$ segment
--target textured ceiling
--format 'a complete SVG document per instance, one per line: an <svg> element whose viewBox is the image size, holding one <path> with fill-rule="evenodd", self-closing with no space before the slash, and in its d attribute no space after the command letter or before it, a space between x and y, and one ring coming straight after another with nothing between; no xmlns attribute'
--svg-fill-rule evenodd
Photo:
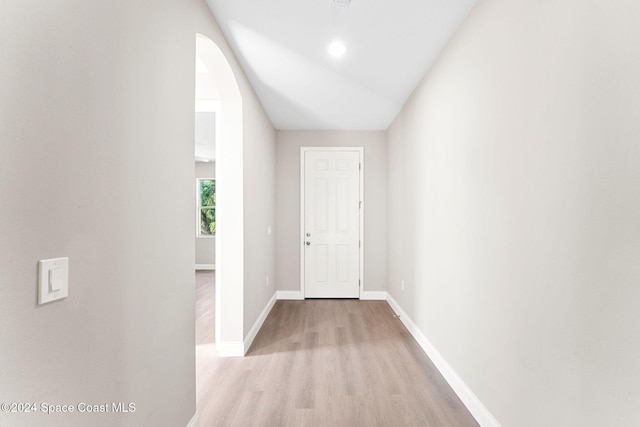
<svg viewBox="0 0 640 427"><path fill-rule="evenodd" d="M386 129L395 117L473 5L476 0L400 0L395 2L378 0L354 0L345 8L336 7L331 0L206 0L272 121L277 129L330 129L343 130ZM342 40L348 51L341 57L332 57L328 52L328 45L335 40Z"/></svg>

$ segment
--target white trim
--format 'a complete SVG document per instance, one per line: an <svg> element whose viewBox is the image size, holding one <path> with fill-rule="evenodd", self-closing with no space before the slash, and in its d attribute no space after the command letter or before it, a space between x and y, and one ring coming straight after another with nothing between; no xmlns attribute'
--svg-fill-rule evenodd
<svg viewBox="0 0 640 427"><path fill-rule="evenodd" d="M300 232L299 237L301 246L300 253L300 294L303 300L305 296L305 270L304 247L305 207L304 209L305 201L305 193L304 189L305 185L305 147L301 147L300 150L300 214L299 220L300 224Z"/></svg>
<svg viewBox="0 0 640 427"><path fill-rule="evenodd" d="M199 414L197 411L193 416L190 421L186 427L199 427Z"/></svg>
<svg viewBox="0 0 640 427"><path fill-rule="evenodd" d="M362 290L360 299L363 300L387 300L387 292L385 291L363 291Z"/></svg>
<svg viewBox="0 0 640 427"><path fill-rule="evenodd" d="M365 208L364 173L365 164L364 153L364 147L344 147L300 147L300 239L300 273L301 277L300 282L300 294L304 300L305 290L304 285L305 281L304 256L304 220L305 216L304 207L305 194L304 190L305 176L305 158L304 154L309 151L355 151L359 153L359 178L360 184L359 189L362 206L359 210L360 220L360 227L359 234L360 238L359 269L359 275L360 279L359 288L359 299L364 299L363 293L365 284L364 271L364 249L365 245L364 234L364 212Z"/></svg>
<svg viewBox="0 0 640 427"><path fill-rule="evenodd" d="M365 163L364 154L364 147L359 147L359 163L360 199L361 205L359 211L360 216L359 245L360 249L359 272L360 281L359 282L360 299L364 299L365 278L364 275L364 250L365 246L364 223L364 213L366 204L365 201L364 176Z"/></svg>
<svg viewBox="0 0 640 427"><path fill-rule="evenodd" d="M298 291L277 291L277 299L280 300L304 300L304 298L301 292L302 291L296 290Z"/></svg>
<svg viewBox="0 0 640 427"><path fill-rule="evenodd" d="M274 293L261 313L256 320L243 342L222 342L216 343L216 349L219 357L244 357L254 340L274 305L277 299L277 293Z"/></svg>
<svg viewBox="0 0 640 427"><path fill-rule="evenodd" d="M254 323L248 334L244 340L244 354L245 356L250 347L262 326L267 317L269 313L273 307L277 299L277 295L274 291L274 293L268 302L263 310Z"/></svg>
<svg viewBox="0 0 640 427"><path fill-rule="evenodd" d="M479 424L483 427L501 427L499 423L477 397L436 349L412 320L395 300L391 295L387 295L387 300L392 309L398 316L407 329L422 348L451 387Z"/></svg>
<svg viewBox="0 0 640 427"><path fill-rule="evenodd" d="M216 343L216 350L219 357L243 357L245 353L244 352L244 341L220 341Z"/></svg>
<svg viewBox="0 0 640 427"><path fill-rule="evenodd" d="M209 112L218 113L221 109L222 101L218 100L195 100L195 112Z"/></svg>
<svg viewBox="0 0 640 427"><path fill-rule="evenodd" d="M215 264L195 264L195 270L215 270L216 268Z"/></svg>

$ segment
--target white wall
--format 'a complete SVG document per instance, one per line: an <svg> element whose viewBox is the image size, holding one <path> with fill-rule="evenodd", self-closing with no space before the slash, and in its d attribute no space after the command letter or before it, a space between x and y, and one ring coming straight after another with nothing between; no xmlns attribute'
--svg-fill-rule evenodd
<svg viewBox="0 0 640 427"><path fill-rule="evenodd" d="M386 206L387 202L386 139L386 131L277 131L276 170L277 196L276 259L278 290L291 291L300 290L300 146L317 146L338 147L345 146L364 147L365 157L364 161L365 187L364 239L365 275L363 286L365 291L381 291L386 289L387 265L386 259L387 233L387 221Z"/></svg>
<svg viewBox="0 0 640 427"><path fill-rule="evenodd" d="M263 110L245 108L248 103L244 103L244 186L244 207L245 211L244 232L244 332L245 338L272 296L275 294L275 234L268 235L266 230L269 226L273 229L275 222L275 162L276 132ZM265 284L268 275L270 279L270 285Z"/></svg>
<svg viewBox="0 0 640 427"><path fill-rule="evenodd" d="M194 217L195 225L194 224L195 244L195 265L215 265L215 236L203 237L198 237L196 231L195 231L199 225L199 217L196 211L196 217ZM215 179L215 162L195 162L195 178L208 178Z"/></svg>
<svg viewBox="0 0 640 427"><path fill-rule="evenodd" d="M500 1L480 0L389 130L389 290L392 295L503 426L640 426L640 339L640 262L640 121L636 118L640 109L640 29L640 3L629 0ZM406 291L400 291L399 280L406 280Z"/></svg>
<svg viewBox="0 0 640 427"><path fill-rule="evenodd" d="M134 402L135 414L0 414L0 424L15 426L186 426L195 412L193 232L194 202L193 179L195 33L203 33L220 45L238 78L244 108L259 116L262 109L204 3L198 0L163 0L155 2L115 0L107 2L70 0L25 2L9 0L2 5L0 88L0 259L0 342L0 402L97 403ZM43 306L36 306L36 282L37 260L61 256L70 256L69 298ZM274 137L267 123L253 134L252 146Z"/></svg>

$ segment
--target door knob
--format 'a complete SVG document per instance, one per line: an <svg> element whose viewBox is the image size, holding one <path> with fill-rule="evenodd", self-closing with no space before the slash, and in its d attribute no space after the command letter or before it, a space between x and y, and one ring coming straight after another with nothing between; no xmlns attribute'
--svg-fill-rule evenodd
<svg viewBox="0 0 640 427"><path fill-rule="evenodd" d="M310 241L306 241L306 245L308 246L312 243Z"/></svg>

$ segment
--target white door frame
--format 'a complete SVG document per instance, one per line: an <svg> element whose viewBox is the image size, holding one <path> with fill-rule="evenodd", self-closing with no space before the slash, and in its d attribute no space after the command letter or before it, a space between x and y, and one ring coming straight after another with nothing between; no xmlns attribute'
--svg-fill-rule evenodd
<svg viewBox="0 0 640 427"><path fill-rule="evenodd" d="M365 207L364 194L364 147L301 147L300 158L300 231L299 239L300 245L300 286L301 298L305 300L305 246L304 242L305 224L305 153L312 151L353 151L359 153L359 182L360 201L359 220L360 249L359 252L359 299L363 299L364 282L364 211Z"/></svg>

